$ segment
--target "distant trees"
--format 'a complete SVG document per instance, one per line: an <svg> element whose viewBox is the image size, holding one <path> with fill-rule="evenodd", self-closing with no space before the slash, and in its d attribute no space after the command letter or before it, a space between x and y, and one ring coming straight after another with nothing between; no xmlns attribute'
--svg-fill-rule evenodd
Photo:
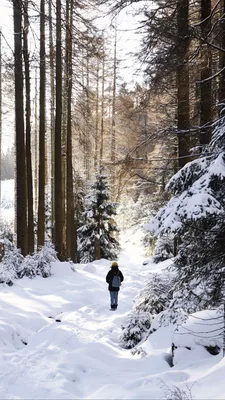
<svg viewBox="0 0 225 400"><path fill-rule="evenodd" d="M109 71L106 62L107 58L106 41L102 32L97 33L91 21L83 16L84 9L91 9L91 1L76 2L76 8L73 0L48 2L48 11L44 0L37 5L29 0L12 1L14 13L14 49L15 109L16 133L16 176L17 198L16 202L17 244L24 256L38 248L42 248L49 239L49 212L51 212L52 235L51 239L61 260L68 259L75 261L79 259L77 244L77 231L82 221L78 194L75 182L79 179L84 179L84 189L88 187L93 179L93 172L98 172L100 167L107 170L109 164L115 161L115 133L116 75L116 59L115 54ZM31 17L33 9L39 13L38 54L29 33L33 28L37 34L36 19ZM109 96L113 97L113 102L106 97L107 85L109 81L109 76L113 76L114 85ZM9 162L7 153L5 161L12 169L13 157ZM12 170L10 174L8 165L6 177L13 178ZM113 108L113 118L109 117ZM110 146L110 139L112 143L114 151ZM114 155L111 161L112 150Z"/></svg>

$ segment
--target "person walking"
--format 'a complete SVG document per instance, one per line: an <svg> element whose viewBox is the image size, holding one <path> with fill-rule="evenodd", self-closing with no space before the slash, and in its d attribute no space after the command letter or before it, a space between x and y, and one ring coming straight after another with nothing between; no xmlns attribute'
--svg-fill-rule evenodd
<svg viewBox="0 0 225 400"><path fill-rule="evenodd" d="M108 282L108 289L110 293L111 309L115 311L117 309L118 303L118 295L120 288L122 281L123 283L124 277L122 273L119 269L118 263L115 261L113 262L112 263L111 268L107 274L106 279L107 284Z"/></svg>

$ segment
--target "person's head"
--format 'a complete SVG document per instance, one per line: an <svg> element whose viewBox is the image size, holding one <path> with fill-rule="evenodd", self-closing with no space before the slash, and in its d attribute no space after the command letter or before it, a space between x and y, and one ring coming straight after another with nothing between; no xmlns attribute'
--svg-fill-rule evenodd
<svg viewBox="0 0 225 400"><path fill-rule="evenodd" d="M113 267L111 268L118 268L118 263L115 261L113 261L111 266Z"/></svg>

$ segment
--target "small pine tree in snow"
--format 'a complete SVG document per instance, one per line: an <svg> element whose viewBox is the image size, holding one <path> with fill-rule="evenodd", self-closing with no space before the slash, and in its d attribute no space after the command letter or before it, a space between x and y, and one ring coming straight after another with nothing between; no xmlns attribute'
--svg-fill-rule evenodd
<svg viewBox="0 0 225 400"><path fill-rule="evenodd" d="M106 175L102 174L97 174L95 183L91 187L91 192L85 197L85 210L83 214L84 220L84 224L79 229L79 253L81 262L87 263L99 258L103 258L111 260L116 259L119 251L119 244L113 236L113 234L116 230L115 226L110 222L116 214L116 204L110 201L110 193Z"/></svg>
<svg viewBox="0 0 225 400"><path fill-rule="evenodd" d="M149 313L148 312L138 311L140 312L135 312L128 316L127 323L125 326L122 326L122 334L120 338L120 342L122 347L126 349L131 349L141 342L141 341L146 339L148 335L149 330L151 326L151 317Z"/></svg>
<svg viewBox="0 0 225 400"><path fill-rule="evenodd" d="M173 239L171 236L167 235L162 235L164 236L159 237L157 241L154 253L153 261L156 263L158 263L164 261L173 257L174 256L173 252L174 244Z"/></svg>
<svg viewBox="0 0 225 400"><path fill-rule="evenodd" d="M151 332L151 325L155 315L159 314L168 307L172 298L172 289L174 276L172 272L164 271L164 274L151 274L146 285L139 295L135 303L134 309L127 318L126 325L122 327L122 333L120 339L122 347L127 348L132 348L142 341L146 339Z"/></svg>
<svg viewBox="0 0 225 400"><path fill-rule="evenodd" d="M32 255L27 255L25 258L18 249L9 241L6 239L4 240L5 246L5 255L1 264L0 265L0 283L5 283L11 286L14 280L19 278L20 279L26 276L30 278L34 278L38 275L46 278L51 275L51 263L57 260L56 253L54 249L51 245L45 245L40 251L36 252Z"/></svg>

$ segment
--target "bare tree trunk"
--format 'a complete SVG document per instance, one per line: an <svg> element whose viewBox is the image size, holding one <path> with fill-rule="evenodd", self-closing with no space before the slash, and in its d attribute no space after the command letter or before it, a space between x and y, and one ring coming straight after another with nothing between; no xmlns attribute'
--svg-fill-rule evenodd
<svg viewBox="0 0 225 400"><path fill-rule="evenodd" d="M111 144L111 159L112 163L114 163L116 158L116 89L117 69L117 27L115 27L115 32L114 51L114 57L113 76L113 89L112 108L112 125Z"/></svg>
<svg viewBox="0 0 225 400"><path fill-rule="evenodd" d="M95 172L97 172L98 162L98 152L99 142L98 144L99 136L98 138L99 132L99 92L99 58L97 58L97 62L96 81L96 105L95 109L96 113L95 126L95 145L94 162L94 166Z"/></svg>
<svg viewBox="0 0 225 400"><path fill-rule="evenodd" d="M67 159L66 161L67 156L66 152L67 146L67 104L68 106L67 97L67 78L68 58L67 49L65 49L65 61L63 71L64 78L63 81L63 85L62 108L62 214L63 228L62 226L63 231L62 244L63 257L66 257L66 178L66 172L67 164L66 166ZM69 4L66 4L66 18L67 20L67 15L69 11ZM66 27L66 37L68 34L68 24Z"/></svg>
<svg viewBox="0 0 225 400"><path fill-rule="evenodd" d="M1 219L1 190L2 172L2 31L0 27L0 221Z"/></svg>
<svg viewBox="0 0 225 400"><path fill-rule="evenodd" d="M27 188L27 195L28 217L28 253L32 254L34 251L34 228L33 205L33 193L32 170L31 147L31 125L30 121L31 113L30 87L30 65L28 45L28 32L29 28L28 9L28 0L24 0L24 18L23 41L23 48L25 71L25 78L26 100L26 166Z"/></svg>
<svg viewBox="0 0 225 400"><path fill-rule="evenodd" d="M177 10L178 36L180 52L178 60L177 73L177 117L178 139L178 163L179 169L183 167L189 160L190 142L190 116L189 93L189 67L188 63L189 41L189 0L178 0L177 6Z"/></svg>
<svg viewBox="0 0 225 400"><path fill-rule="evenodd" d="M35 152L34 163L35 189L35 212L37 215L38 211L38 97L37 78L37 67L35 67L35 135L34 140Z"/></svg>
<svg viewBox="0 0 225 400"><path fill-rule="evenodd" d="M61 14L61 0L57 0L56 3L56 86L55 84L56 92L56 103L55 126L55 196L54 194L55 202L55 248L58 254L59 259L62 259L62 250L63 252L62 243L63 228L62 211L62 164L61 147L62 141L61 139L62 111L62 49Z"/></svg>
<svg viewBox="0 0 225 400"><path fill-rule="evenodd" d="M39 125L39 189L38 212L38 248L44 245L45 221L45 100L46 102L45 93L46 80L45 63L45 0L41 0L40 5L40 100L39 98L40 103L39 112L40 112Z"/></svg>
<svg viewBox="0 0 225 400"><path fill-rule="evenodd" d="M211 127L212 117L212 80L207 78L209 78L212 76L212 59L211 48L207 43L203 43L201 51L201 81L200 88L201 92L200 107L200 145L204 146L210 142L212 129ZM201 0L201 33L202 39L207 41L208 36L211 29L211 0Z"/></svg>
<svg viewBox="0 0 225 400"><path fill-rule="evenodd" d="M24 109L23 86L22 50L22 2L19 0L13 0L14 30L14 46L15 78L15 103L16 135L16 189L17 191L16 196L17 204L16 208L17 214L16 218L17 220L17 247L20 248L23 255L27 255L27 213L26 190L26 167L25 152L24 129Z"/></svg>
<svg viewBox="0 0 225 400"><path fill-rule="evenodd" d="M54 51L53 36L52 13L52 0L49 0L49 35L50 57L50 84L51 90L50 88L51 96L50 106L51 108L51 214L52 236L52 240L54 243L54 236L55 214L55 210L54 189L54 179L55 175L54 166L54 150L55 152L54 143L54 135L55 131L54 124L54 118L55 96L54 73Z"/></svg>
<svg viewBox="0 0 225 400"><path fill-rule="evenodd" d="M102 89L101 112L101 121L100 140L100 169L103 163L104 141L104 115L105 97L105 62L104 47L103 48L102 69ZM104 46L104 42L103 41L103 46Z"/></svg>
<svg viewBox="0 0 225 400"><path fill-rule="evenodd" d="M71 259L73 262L77 262L77 258L75 242L76 238L75 236L74 215L74 203L73 180L72 157L72 136L71 121L72 117L71 114L72 92L72 55L73 43L72 39L73 23L73 0L67 0L67 22L68 24L66 38L66 50L67 54L66 58L67 62L67 122L67 183L66 188L67 192L67 222L66 226L67 230L66 232L67 254L67 258Z"/></svg>
<svg viewBox="0 0 225 400"><path fill-rule="evenodd" d="M87 47L86 62L86 116L85 120L86 140L86 178L88 182L90 179L90 164L91 150L91 146L90 127L90 99L89 94L90 96L90 91L89 64L89 51Z"/></svg>
<svg viewBox="0 0 225 400"><path fill-rule="evenodd" d="M220 51L219 56L219 67L221 71L219 78L219 94L218 99L221 106L220 108L223 116L225 113L225 51ZM221 48L225 50L225 0L223 0L222 5L221 25Z"/></svg>

